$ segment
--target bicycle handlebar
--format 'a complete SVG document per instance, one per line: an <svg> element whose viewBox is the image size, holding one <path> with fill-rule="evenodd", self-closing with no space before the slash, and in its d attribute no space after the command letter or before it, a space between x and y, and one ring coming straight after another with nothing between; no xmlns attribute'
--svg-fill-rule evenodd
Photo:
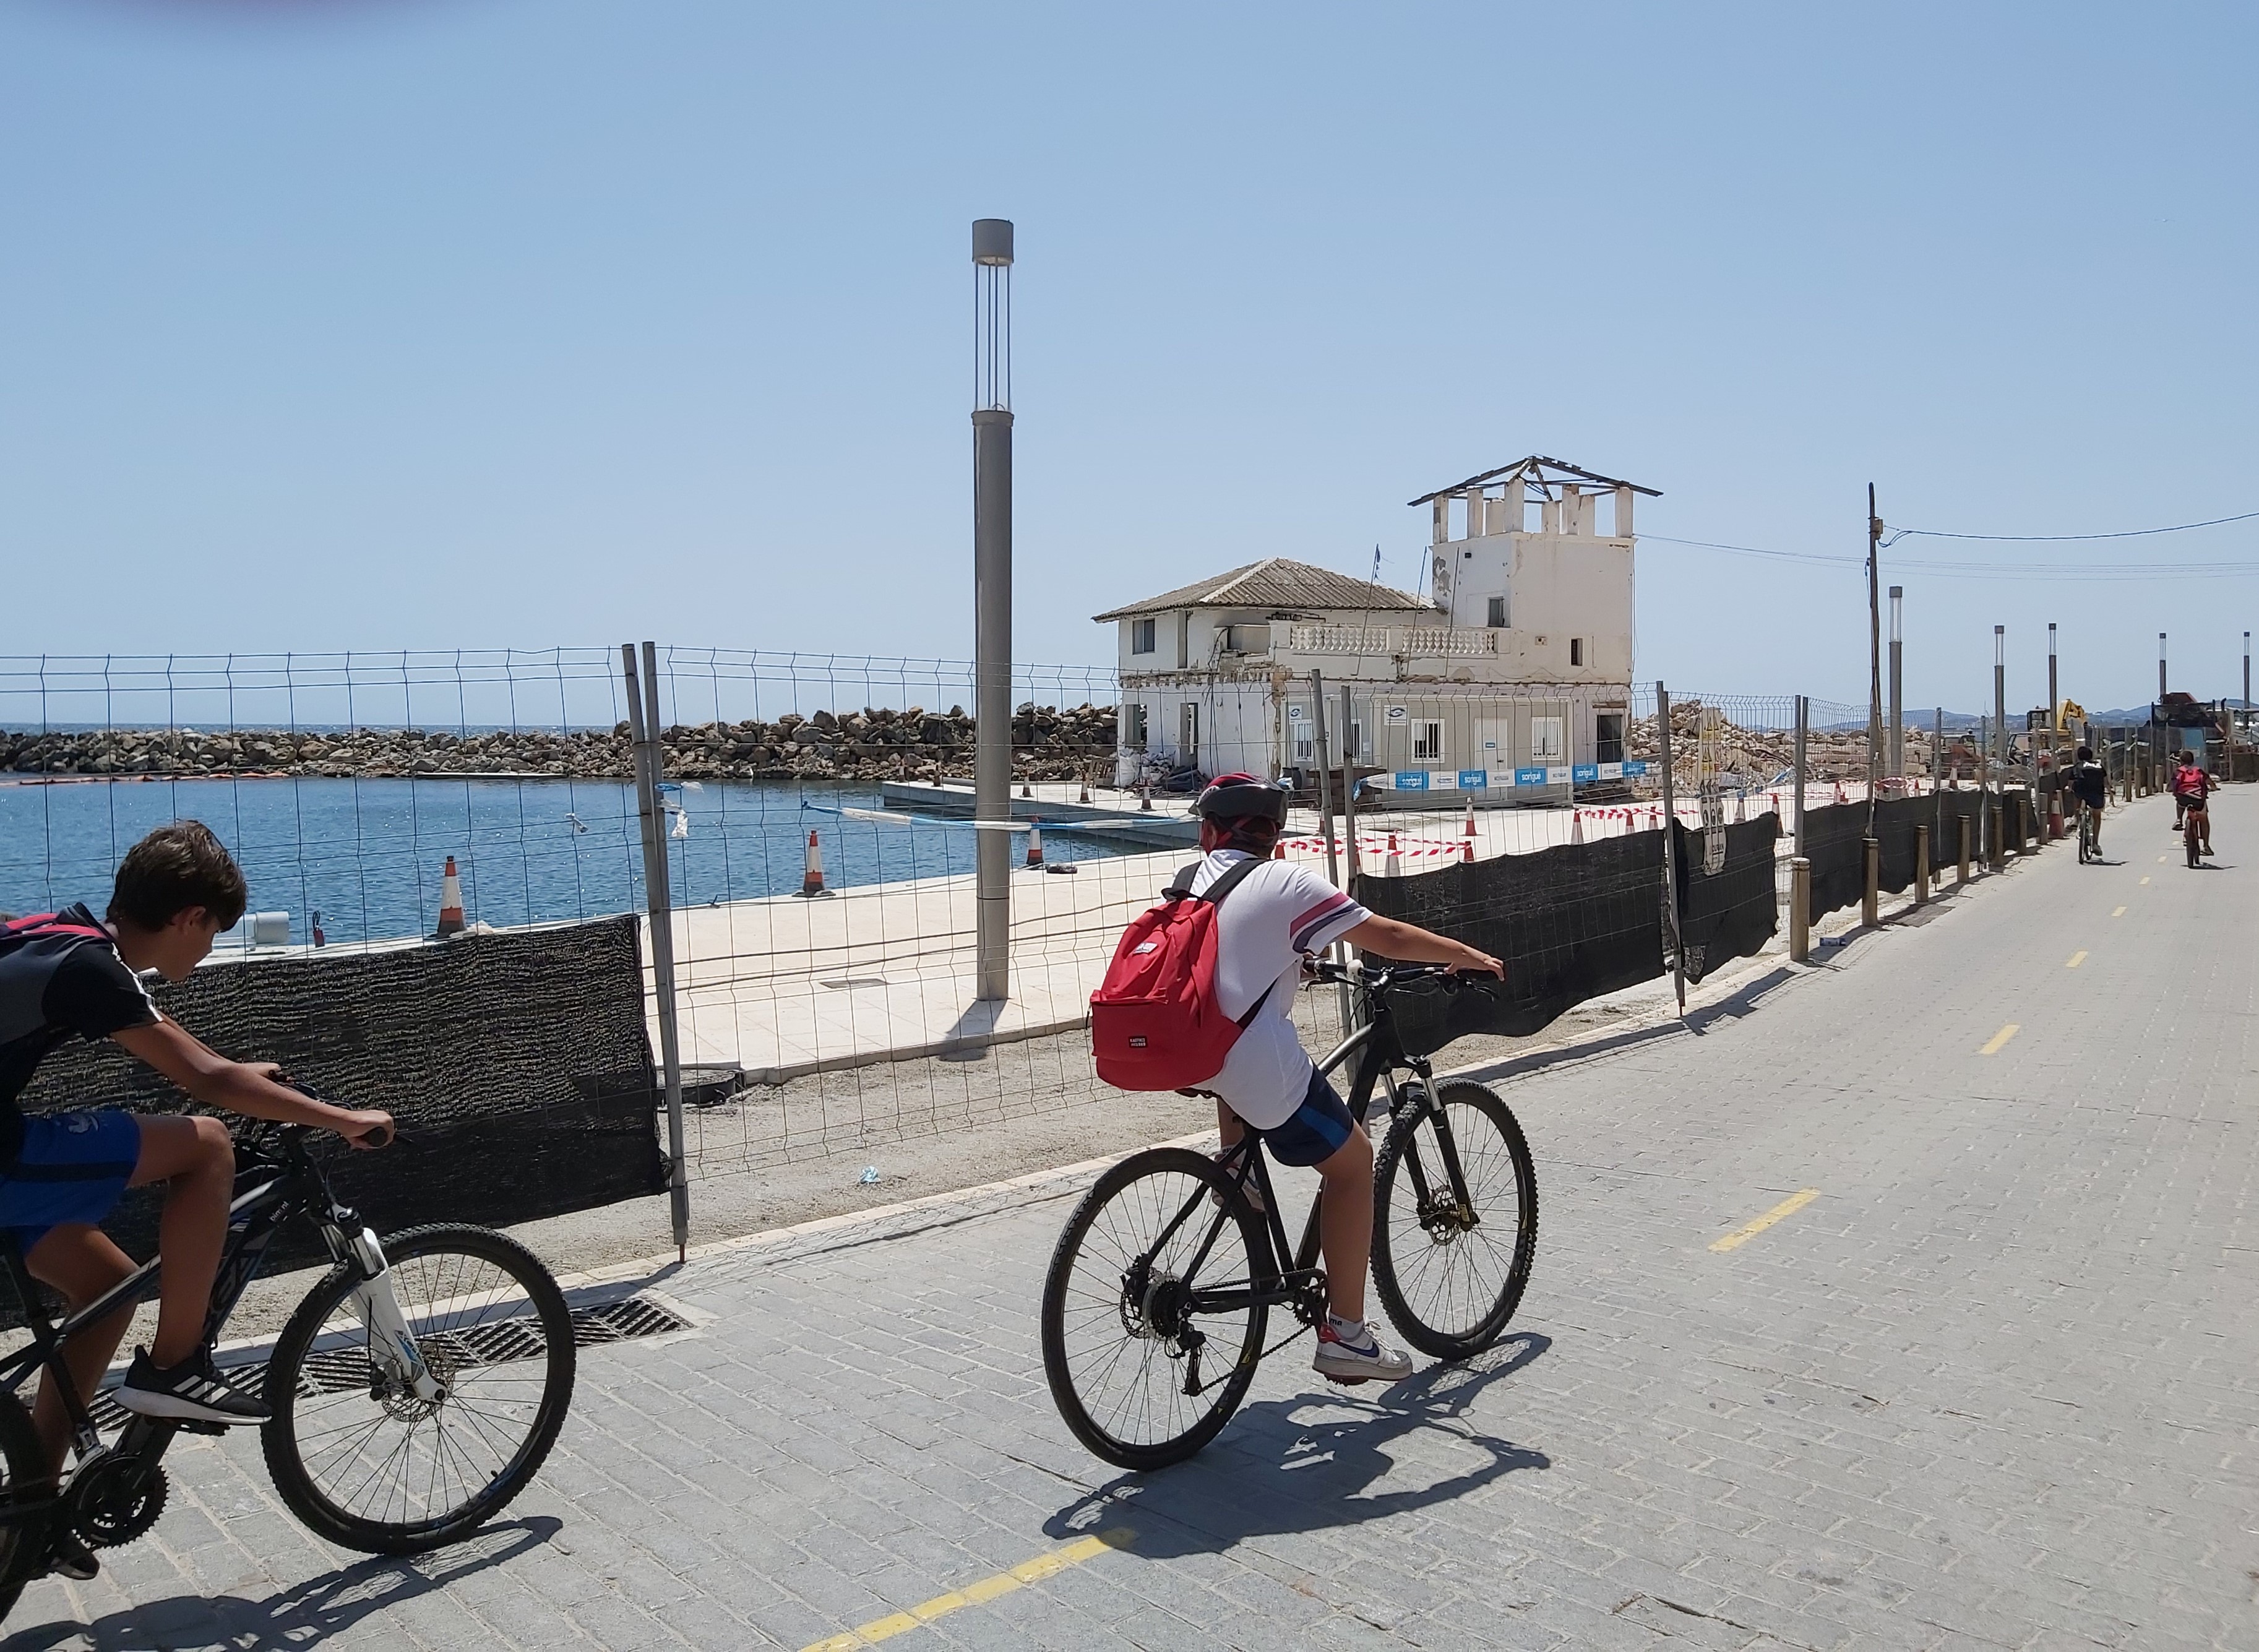
<svg viewBox="0 0 2259 1652"><path fill-rule="evenodd" d="M1493 994L1504 983L1486 972L1456 971L1439 965L1393 964L1377 966L1361 964L1346 966L1322 959L1315 965L1315 979L1323 983L1345 983L1374 992L1418 983L1436 982L1448 992L1468 990Z"/></svg>

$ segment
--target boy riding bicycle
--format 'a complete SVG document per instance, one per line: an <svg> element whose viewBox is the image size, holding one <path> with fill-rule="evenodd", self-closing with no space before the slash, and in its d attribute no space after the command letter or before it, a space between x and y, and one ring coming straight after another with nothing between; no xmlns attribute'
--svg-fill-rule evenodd
<svg viewBox="0 0 2259 1652"><path fill-rule="evenodd" d="M2192 751L2184 750L2179 755L2178 765L2171 778L2171 788L2177 802L2176 830L2184 830L2191 815L2196 817L2203 855L2209 856L2213 853L2209 838L2209 816L2206 801L2214 783Z"/></svg>
<svg viewBox="0 0 2259 1652"><path fill-rule="evenodd" d="M132 1273L134 1264L98 1228L126 1188L166 1183L159 1321L149 1348L139 1349L115 1400L125 1409L149 1416L226 1425L265 1421L265 1405L219 1378L203 1335L233 1193L233 1152L228 1130L219 1119L102 1110L25 1116L16 1104L43 1058L71 1036L113 1041L203 1104L246 1116L331 1129L359 1148L386 1139L388 1114L329 1107L278 1082L274 1064L229 1061L158 1011L139 976L146 970L179 983L210 953L216 935L241 918L248 894L241 872L208 828L185 820L153 830L125 855L103 920L82 904L0 928L0 1223L19 1244L30 1272L61 1294L75 1312ZM89 1399L132 1320L128 1307L72 1339L65 1356L82 1400ZM69 1439L68 1415L51 1381L44 1381L32 1413L52 1472L60 1478ZM80 1580L95 1575L95 1559L75 1535L57 1535L52 1568Z"/></svg>
<svg viewBox="0 0 2259 1652"><path fill-rule="evenodd" d="M1365 1321L1364 1297L1372 1247L1373 1153L1371 1139L1302 1046L1290 1015L1301 962L1341 939L1393 959L1504 975L1500 961L1445 936L1370 913L1306 865L1268 858L1286 817L1288 793L1247 773L1219 776L1198 799L1203 860L1190 880L1193 894L1206 890L1244 860L1262 860L1217 909L1217 1004L1234 1020L1255 1009L1219 1072L1201 1088L1216 1097L1222 1147L1228 1152L1252 1128L1282 1164L1315 1168L1321 1177L1320 1237L1329 1301L1312 1365L1337 1381L1400 1380L1412 1371L1408 1356L1379 1342Z"/></svg>
<svg viewBox="0 0 2259 1652"><path fill-rule="evenodd" d="M2075 762L2069 777L2070 788L2084 819L2084 822L2089 833L2088 843L2095 852L2099 853L2102 820L2107 799L2108 785L2106 771L2090 747L2082 744L2077 751Z"/></svg>

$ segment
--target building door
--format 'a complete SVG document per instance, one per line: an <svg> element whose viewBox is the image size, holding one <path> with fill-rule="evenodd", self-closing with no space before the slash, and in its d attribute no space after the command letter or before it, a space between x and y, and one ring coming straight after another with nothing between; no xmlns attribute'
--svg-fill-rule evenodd
<svg viewBox="0 0 2259 1652"><path fill-rule="evenodd" d="M1180 763L1198 766L1200 763L1200 708L1198 702L1188 701L1182 705L1181 713L1179 759Z"/></svg>

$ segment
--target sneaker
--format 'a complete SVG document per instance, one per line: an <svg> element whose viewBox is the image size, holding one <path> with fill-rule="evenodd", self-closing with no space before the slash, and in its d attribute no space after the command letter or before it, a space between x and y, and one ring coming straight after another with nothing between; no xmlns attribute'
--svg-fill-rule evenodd
<svg viewBox="0 0 2259 1652"><path fill-rule="evenodd" d="M2213 856L2214 851L2209 845L2204 845L2199 851L2202 856Z"/></svg>
<svg viewBox="0 0 2259 1652"><path fill-rule="evenodd" d="M1330 1315L1318 1327L1318 1343L1313 1360L1313 1370L1337 1383L1358 1384L1373 1379L1391 1384L1409 1376L1414 1367L1407 1355L1381 1344L1368 1326L1350 1327Z"/></svg>
<svg viewBox="0 0 2259 1652"><path fill-rule="evenodd" d="M48 1551L42 1570L42 1575L60 1577L75 1582L88 1582L99 1574L99 1563L93 1552L74 1532L57 1531L50 1538Z"/></svg>
<svg viewBox="0 0 2259 1652"><path fill-rule="evenodd" d="M142 1415L163 1419L232 1425L264 1423L270 1414L263 1401L231 1385L218 1376L208 1349L170 1369L156 1368L145 1349L139 1349L124 1382L112 1396L122 1408Z"/></svg>

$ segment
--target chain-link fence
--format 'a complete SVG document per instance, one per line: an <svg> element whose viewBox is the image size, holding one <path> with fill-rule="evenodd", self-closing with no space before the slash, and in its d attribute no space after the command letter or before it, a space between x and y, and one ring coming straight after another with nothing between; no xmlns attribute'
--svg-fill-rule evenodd
<svg viewBox="0 0 2259 1652"><path fill-rule="evenodd" d="M253 914L222 943L220 958L310 962L636 915L648 1043L676 1034L690 1174L714 1175L1064 1108L1098 1093L1080 1028L1118 934L1198 852L1193 794L1222 770L1286 776L1295 800L1279 852L1437 928L1490 926L1529 968L1514 1031L1670 958L1659 882L1665 809L1678 822L1680 900L1684 946L1726 957L1762 935L1748 879L1753 856L1785 894L1800 819L1841 806L1863 821L1871 777L1880 805L1965 788L1999 795L2018 762L1983 732L1917 716L1871 764L1866 708L1792 697L1671 693L1667 744L1656 691L1299 680L1258 669L1122 677L1111 668L1014 666L1009 823L975 822L973 666L955 662L657 648L654 775L639 787L633 699L618 649L0 660L0 911L103 903L116 861L149 826L183 816L211 824L246 868ZM1008 836L1008 992L980 994L979 844L985 830ZM672 1018L656 978L652 856L664 855ZM577 1074L585 1086L659 1105L648 1072ZM1335 1032L1336 995L1304 994L1296 1008L1314 1044ZM2146 760L2132 737L2105 747L2122 783ZM1562 857L1611 839L1637 839L1607 856ZM1743 846L1730 871L1711 864L1730 838ZM382 1013L413 1000L393 981ZM347 999L339 1019L377 1012Z"/></svg>

